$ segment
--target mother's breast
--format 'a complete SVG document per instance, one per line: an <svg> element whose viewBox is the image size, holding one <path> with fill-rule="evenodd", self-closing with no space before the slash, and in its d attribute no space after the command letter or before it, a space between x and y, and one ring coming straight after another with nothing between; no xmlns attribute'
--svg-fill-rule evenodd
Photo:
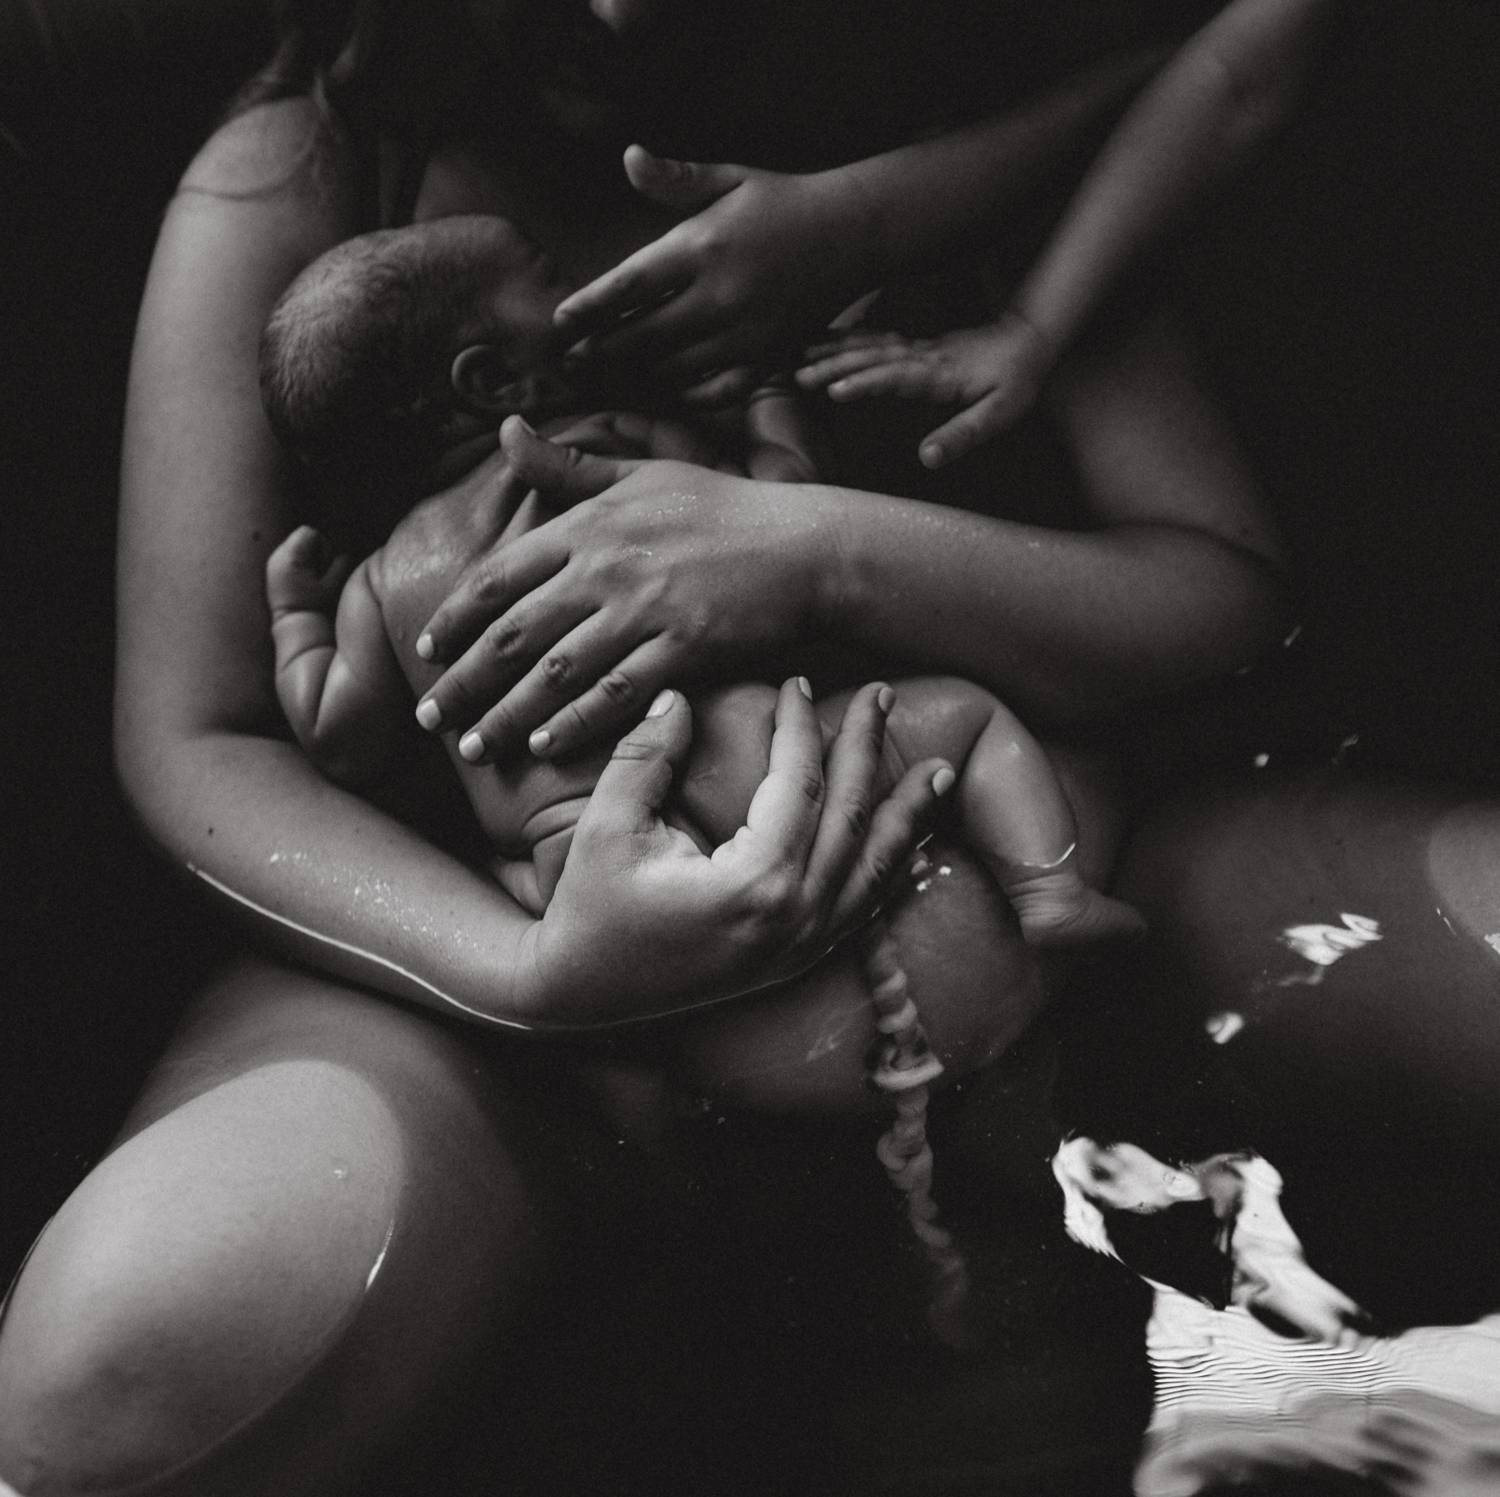
<svg viewBox="0 0 1500 1497"><path fill-rule="evenodd" d="M881 1109L888 1105L868 1084L867 1055L875 1035L868 987L852 941L798 980L715 1010L682 1026L674 1052L672 1079L679 1088L718 1104L772 1112L843 1112ZM1036 960L1021 942L1010 908L984 871L960 848L935 842L928 849L933 871L889 917L929 1040L951 1076L961 1075L996 1057L1011 1045L1043 1005L1043 987Z"/></svg>

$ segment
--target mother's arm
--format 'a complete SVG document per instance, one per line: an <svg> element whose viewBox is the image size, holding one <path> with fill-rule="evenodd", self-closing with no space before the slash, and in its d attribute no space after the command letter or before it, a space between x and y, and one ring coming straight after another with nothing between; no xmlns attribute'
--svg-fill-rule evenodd
<svg viewBox="0 0 1500 1497"><path fill-rule="evenodd" d="M1089 513L1089 529L1059 530L831 486L760 484L679 464L619 464L549 448L513 422L502 433L520 476L576 503L574 508L470 569L418 645L434 658L454 662L423 701L424 724L471 731L459 741L466 758L477 758L531 735L533 752L561 752L609 730L664 680L723 664L748 648L765 651L815 637L835 638L884 658L966 675L1044 722L1086 718L1244 665L1274 639L1285 609L1273 535L1228 426L1204 387L1180 332L1158 319L1082 349L1059 376L1055 402Z"/></svg>
<svg viewBox="0 0 1500 1497"><path fill-rule="evenodd" d="M874 814L871 836L862 840L883 715L872 687L824 775L816 726L792 691L780 764L769 779L767 821L709 860L674 843L656 815L690 731L679 695L624 743L590 820L575 878L593 889L585 911L566 901L535 923L492 883L397 821L325 781L289 739L274 696L269 627L261 580L268 551L292 525L292 495L261 407L256 372L259 334L268 309L293 276L319 252L354 231L350 162L311 103L295 100L264 106L226 125L198 157L165 218L140 317L128 394L120 548L116 737L119 774L146 827L170 855L257 919L262 931L318 965L394 994L488 1022L543 1028L554 1022L584 1026L724 996L809 964L866 903L915 839L917 820L932 798L931 765ZM650 945L651 962L621 961L632 940Z"/></svg>

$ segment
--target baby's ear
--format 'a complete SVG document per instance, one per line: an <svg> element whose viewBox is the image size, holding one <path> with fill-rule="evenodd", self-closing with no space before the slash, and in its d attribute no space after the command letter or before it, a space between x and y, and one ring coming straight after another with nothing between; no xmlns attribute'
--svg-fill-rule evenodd
<svg viewBox="0 0 1500 1497"><path fill-rule="evenodd" d="M450 383L454 394L465 408L477 415L507 414L516 408L518 382L514 372L507 363L499 345L481 342L465 348L454 358L450 373Z"/></svg>

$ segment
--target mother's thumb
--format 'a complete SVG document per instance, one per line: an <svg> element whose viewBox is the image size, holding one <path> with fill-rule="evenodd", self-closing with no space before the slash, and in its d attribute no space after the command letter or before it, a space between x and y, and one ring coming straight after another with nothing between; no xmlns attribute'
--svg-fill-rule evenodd
<svg viewBox="0 0 1500 1497"><path fill-rule="evenodd" d="M548 498L575 502L590 498L613 486L637 466L637 461L602 457L548 441L540 436L519 416L510 416L501 427L501 446L507 458L511 475L523 486L536 489Z"/></svg>
<svg viewBox="0 0 1500 1497"><path fill-rule="evenodd" d="M687 753L692 734L690 707L681 692L668 689L658 694L641 722L620 740L597 782L579 828L586 819L603 820L614 827L643 833L657 825L675 774Z"/></svg>
<svg viewBox="0 0 1500 1497"><path fill-rule="evenodd" d="M704 208L743 182L746 174L745 168L733 165L690 162L656 156L638 145L633 145L625 152L624 165L628 179L637 192L660 205L684 211L694 211Z"/></svg>

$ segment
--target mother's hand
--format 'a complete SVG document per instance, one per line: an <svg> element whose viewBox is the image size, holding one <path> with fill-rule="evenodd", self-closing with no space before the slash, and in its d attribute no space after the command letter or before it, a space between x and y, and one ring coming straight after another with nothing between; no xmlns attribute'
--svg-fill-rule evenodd
<svg viewBox="0 0 1500 1497"><path fill-rule="evenodd" d="M836 171L802 174L781 173L735 165L685 162L659 158L634 145L625 153L626 176L642 196L693 215L563 301L554 314L560 328L587 341L588 355L625 368L648 366L708 404L748 395L763 371L776 367L857 297L880 284L872 250L875 233L870 208L851 173Z"/></svg>
<svg viewBox="0 0 1500 1497"><path fill-rule="evenodd" d="M544 915L526 932L526 1011L537 1029L591 1029L679 1013L780 981L809 967L878 906L912 855L937 798L952 784L952 771L939 759L913 766L878 808L871 802L892 690L872 684L854 695L824 763L820 727L804 682L788 681L779 694L767 775L752 799L743 828L708 855L684 832L668 825L659 814L691 737L690 711L680 692L662 692L643 722L618 745L577 825L563 872Z"/></svg>
<svg viewBox="0 0 1500 1497"><path fill-rule="evenodd" d="M423 658L453 662L418 705L418 719L428 730L463 730L459 752L475 763L525 742L541 757L562 754L630 721L665 685L790 643L812 632L829 572L822 556L831 534L827 511L804 486L761 483L681 463L607 459L550 445L513 417L501 431L510 460L509 477L554 497L580 502L525 535L503 540L469 567L416 644Z"/></svg>

